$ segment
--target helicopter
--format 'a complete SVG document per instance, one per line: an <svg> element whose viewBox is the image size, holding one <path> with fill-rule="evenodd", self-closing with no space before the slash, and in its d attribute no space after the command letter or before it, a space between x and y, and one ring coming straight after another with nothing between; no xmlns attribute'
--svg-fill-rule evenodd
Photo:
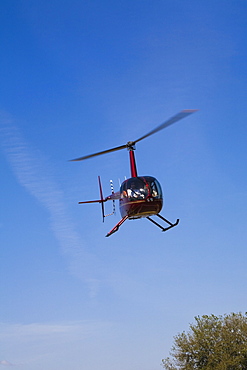
<svg viewBox="0 0 247 370"><path fill-rule="evenodd" d="M96 200L78 202L78 204L95 203L101 203L103 222L106 217L115 213L115 200L119 200L119 207L122 219L105 235L108 237L117 231L119 228L127 219L132 220L141 218L145 218L160 228L164 232L178 225L179 221L178 218L174 224L159 214L163 205L163 198L161 186L157 179L151 176L138 176L134 151L136 143L137 143L161 130L182 119L197 111L196 109L191 110L183 110L178 113L135 141L130 141L123 145L99 152L74 159L70 161L82 161L97 156L124 149L129 150L130 169L131 177L125 180L121 185L119 191L115 192L114 193L112 181L111 182L111 187L112 193L104 199L100 176L98 176L100 199ZM105 215L104 208L104 203L110 200L113 201L113 211L111 214ZM167 225L165 227L152 218L152 216L156 216Z"/></svg>

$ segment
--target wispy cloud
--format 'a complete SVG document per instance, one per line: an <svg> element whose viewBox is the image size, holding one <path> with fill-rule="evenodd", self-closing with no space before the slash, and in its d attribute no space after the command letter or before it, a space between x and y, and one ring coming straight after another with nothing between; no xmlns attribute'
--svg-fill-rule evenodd
<svg viewBox="0 0 247 370"><path fill-rule="evenodd" d="M51 223L52 228L57 238L66 251L68 247L74 251L82 249L82 242L79 237L67 216L63 200L63 193L54 180L48 172L49 166L40 152L30 149L16 126L12 122L11 118L1 117L0 122L1 124L0 129L2 141L2 145L7 158L20 184L26 188L50 213Z"/></svg>
<svg viewBox="0 0 247 370"><path fill-rule="evenodd" d="M0 341L1 351L4 352L13 359L13 363L6 360L0 361L0 366L15 366L21 369L29 370L34 369L50 369L59 368L63 369L68 368L78 368L78 361L83 364L87 361L93 361L92 347L92 343L97 343L97 346L102 345L102 340L107 337L111 339L116 329L116 325L110 322L84 320L84 321L59 322L55 323L32 323L30 324L0 323Z"/></svg>
<svg viewBox="0 0 247 370"><path fill-rule="evenodd" d="M73 271L75 265L75 261L79 259L83 263L81 267L85 268L84 274L80 272L80 276L87 280L94 279L91 275L87 266L96 262L94 256L87 252L84 243L67 214L63 192L55 180L51 170L50 165L42 153L37 150L33 149L26 142L17 126L14 124L13 119L6 114L1 113L0 116L0 143L8 161L16 176L18 182L44 206L48 210L50 217L50 222L51 228L60 244L63 252L71 258L71 268Z"/></svg>
<svg viewBox="0 0 247 370"><path fill-rule="evenodd" d="M7 366L5 367L10 366L15 366L15 365L6 360L2 360L1 362L0 360L0 366Z"/></svg>
<svg viewBox="0 0 247 370"><path fill-rule="evenodd" d="M78 337L86 339L90 337L94 337L96 333L100 333L109 328L112 324L108 322L101 322L86 320L81 320L79 321L60 322L52 323L40 323L20 324L16 324L0 323L0 341L3 340L7 342L8 340L12 342L13 339L20 340L24 343L25 342L33 341L38 338L43 338L44 342L48 337L55 339L55 338L64 336L65 340L70 340L73 335L74 338Z"/></svg>

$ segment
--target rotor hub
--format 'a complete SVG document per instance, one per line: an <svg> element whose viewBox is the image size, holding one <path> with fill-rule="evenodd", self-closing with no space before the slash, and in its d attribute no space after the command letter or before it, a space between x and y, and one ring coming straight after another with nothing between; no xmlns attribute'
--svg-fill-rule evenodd
<svg viewBox="0 0 247 370"><path fill-rule="evenodd" d="M131 150L135 150L136 149L135 144L135 142L131 141L129 141L129 143L128 141L126 145L128 150L130 151Z"/></svg>

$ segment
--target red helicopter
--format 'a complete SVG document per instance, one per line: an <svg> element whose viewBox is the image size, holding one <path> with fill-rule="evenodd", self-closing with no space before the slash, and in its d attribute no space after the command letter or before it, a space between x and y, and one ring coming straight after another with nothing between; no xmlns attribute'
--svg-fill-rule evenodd
<svg viewBox="0 0 247 370"><path fill-rule="evenodd" d="M79 202L79 204L92 203L101 203L102 208L103 222L105 217L110 215L115 213L115 200L119 199L119 207L122 218L105 237L108 237L117 231L119 228L127 219L131 220L144 217L160 228L164 232L178 225L179 221L178 218L174 224L159 214L162 208L163 203L162 190L158 180L151 176L139 176L138 177L134 152L136 143L159 131L180 120L197 111L198 110L183 110L166 121L145 135L134 141L127 142L127 144L78 158L71 160L74 161L81 161L96 156L116 151L127 148L129 152L131 177L123 182L118 192L114 192L111 181L111 186L112 194L104 198L100 178L98 177L100 193L100 199L96 200ZM104 210L104 203L109 200L113 200L113 212L109 215L105 215ZM164 227L150 217L156 215L169 226Z"/></svg>

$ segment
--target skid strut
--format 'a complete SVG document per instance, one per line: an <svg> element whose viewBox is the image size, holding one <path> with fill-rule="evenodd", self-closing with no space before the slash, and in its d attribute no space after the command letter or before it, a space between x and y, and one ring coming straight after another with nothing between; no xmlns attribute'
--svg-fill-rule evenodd
<svg viewBox="0 0 247 370"><path fill-rule="evenodd" d="M173 224L168 220L164 218L164 217L159 214L155 215L157 216L168 224L171 225L165 228L155 221L148 216L147 218L146 216L146 218L160 228L164 232L178 225L179 221L179 219L177 219L177 221Z"/></svg>
<svg viewBox="0 0 247 370"><path fill-rule="evenodd" d="M115 225L113 229L109 232L107 232L109 233L105 236L108 237L117 231L118 231L119 228L128 217L127 215L125 216Z"/></svg>

